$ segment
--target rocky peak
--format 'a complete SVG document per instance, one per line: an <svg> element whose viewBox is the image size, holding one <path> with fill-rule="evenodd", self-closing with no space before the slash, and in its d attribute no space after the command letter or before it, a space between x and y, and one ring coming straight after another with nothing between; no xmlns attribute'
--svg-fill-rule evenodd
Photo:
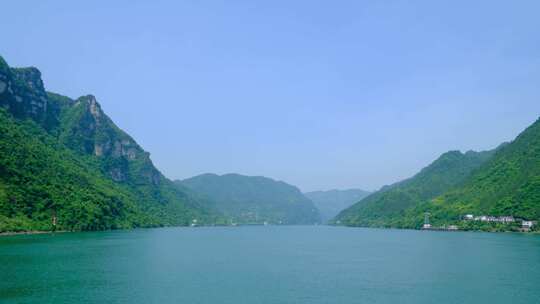
<svg viewBox="0 0 540 304"><path fill-rule="evenodd" d="M149 163L151 165L140 172L140 176L154 184L159 182L159 179L152 169L156 170L152 165L147 154L131 137L115 125L114 123L103 111L95 96L91 95L86 95L78 98L65 115L64 126L64 134L65 142L71 147L86 154L92 154L102 160L104 165L104 169L113 180L120 182L129 180L131 166L134 161L145 164Z"/></svg>
<svg viewBox="0 0 540 304"><path fill-rule="evenodd" d="M41 77L41 72L37 69L32 67L28 68L9 68L3 59L0 58L0 105L12 113L15 117L22 118L31 118L40 124L46 121L48 101L47 95Z"/></svg>
<svg viewBox="0 0 540 304"><path fill-rule="evenodd" d="M98 122L101 118L102 115L103 117L103 110L101 110L101 106L97 101L95 96L90 94L88 95L79 97L78 101L83 103L86 104L90 113L96 122Z"/></svg>
<svg viewBox="0 0 540 304"><path fill-rule="evenodd" d="M101 119L104 114L99 103L97 101L95 96L89 94L89 95L82 96L77 99L76 104L76 105L80 105L83 104L87 109L91 115L95 123L100 123Z"/></svg>
<svg viewBox="0 0 540 304"><path fill-rule="evenodd" d="M18 68L12 69L16 72L14 74L16 79L26 86L28 88L35 91L43 92L45 91L43 83L41 76L41 72L37 68L33 67L26 68Z"/></svg>
<svg viewBox="0 0 540 304"><path fill-rule="evenodd" d="M102 161L104 170L113 180L121 182L130 180L131 170L135 171L133 175L137 183L149 183L157 186L161 179L159 171L154 167L147 153L127 134L115 125L113 121L104 113L95 96L91 95L82 96L74 101L68 98L53 94L49 97L44 87L40 71L34 67L22 68L10 68L6 62L0 56L0 106L6 108L14 116L22 119L31 118L47 129L56 121L53 125L60 125L58 136L63 144L80 153L94 155Z"/></svg>

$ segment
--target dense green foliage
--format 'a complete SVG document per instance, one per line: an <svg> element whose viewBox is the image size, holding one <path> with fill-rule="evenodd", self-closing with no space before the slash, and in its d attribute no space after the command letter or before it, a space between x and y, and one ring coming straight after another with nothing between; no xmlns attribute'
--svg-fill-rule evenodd
<svg viewBox="0 0 540 304"><path fill-rule="evenodd" d="M463 156L457 152L447 153L413 178L386 188L370 196L343 212L336 218L336 222L354 226L371 226L413 228L419 228L423 223L425 212L429 213L431 224L437 227L453 224L464 230L509 231L517 231L520 227L519 219L538 221L540 217L540 119L518 136L513 142L502 145L494 151L480 154L469 152ZM511 216L519 220L511 224L462 220L465 214L496 216Z"/></svg>
<svg viewBox="0 0 540 304"><path fill-rule="evenodd" d="M204 174L177 182L208 197L213 207L230 217L232 221L239 223L259 223L266 222L274 224L312 224L320 222L320 216L318 211L311 201L302 194L298 188L280 181L276 181L265 177L252 176L244 176L237 174L216 175L212 174Z"/></svg>
<svg viewBox="0 0 540 304"><path fill-rule="evenodd" d="M51 229L53 216L57 217L57 230L96 230L146 226L177 225L189 225L195 218L201 223L214 223L219 217L202 206L200 201L166 178L153 166L148 154L128 135L118 128L102 110L93 96L85 96L75 100L56 94L46 92L42 84L40 72L36 68L11 69L0 56L0 142L0 231L43 230Z"/></svg>
<svg viewBox="0 0 540 304"><path fill-rule="evenodd" d="M136 213L135 201L129 192L105 178L99 171L95 170L96 165L92 160L79 157L67 149L56 144L55 140L32 121L19 122L9 116L5 111L0 110L0 181L1 185L0 196L0 231L11 230L47 230L51 228L52 213L57 212L60 229L81 229L85 230L117 228L133 225L144 225L150 223L151 219L129 217Z"/></svg>
<svg viewBox="0 0 540 304"><path fill-rule="evenodd" d="M346 190L315 191L304 193L304 195L313 201L313 202L320 212L322 220L325 223L333 218L341 211L347 208L370 194L369 192L358 189L348 189Z"/></svg>
<svg viewBox="0 0 540 304"><path fill-rule="evenodd" d="M386 186L342 212L336 217L335 221L345 225L358 226L391 227L402 227L415 228L422 225L423 213L408 213L410 209L425 203L464 182L469 175L492 157L493 152L476 152L470 151L464 154L458 151L452 151L444 154L435 161L412 178L399 182L390 186Z"/></svg>
<svg viewBox="0 0 540 304"><path fill-rule="evenodd" d="M458 222L463 214L484 214L496 216L511 216L528 220L540 220L540 119L523 132L512 142L500 148L490 160L466 180L461 186L438 197L423 206L419 206L419 211L431 211L433 223Z"/></svg>

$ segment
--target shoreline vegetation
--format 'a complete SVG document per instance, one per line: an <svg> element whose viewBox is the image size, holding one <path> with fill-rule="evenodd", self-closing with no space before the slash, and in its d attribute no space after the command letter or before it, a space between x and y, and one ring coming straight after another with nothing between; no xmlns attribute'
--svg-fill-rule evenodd
<svg viewBox="0 0 540 304"><path fill-rule="evenodd" d="M525 234L540 235L540 231L538 230L523 231L517 230L499 230L495 229L491 230L475 229L461 229L455 230L411 228L397 227L380 227L358 226L336 225L329 224L317 225L253 225L247 224L245 225L210 225L188 226L172 226L150 227L142 227L126 229L115 229L91 231L87 230L71 231L66 230L50 231L34 230L36 231L8 231L0 232L0 237L28 235L35 235L65 233L90 232L124 231L138 229L176 228L200 228L229 227L258 226L319 226L338 227L354 229L356 228L367 229L390 230L426 231L433 232L448 232L452 233L467 232L500 233L508 233Z"/></svg>
<svg viewBox="0 0 540 304"><path fill-rule="evenodd" d="M73 231L69 231L61 230L59 231L8 231L0 232L0 237L5 236L28 235L47 234L66 233L75 232Z"/></svg>
<svg viewBox="0 0 540 304"><path fill-rule="evenodd" d="M388 229L409 230L426 231L449 232L477 232L500 233L511 233L534 234L540 234L539 224L534 220L534 225L528 228L525 228L517 222L507 223L508 224L501 223L470 221L464 220L460 222L455 221L438 225L420 226L410 227L405 226L365 225L354 225L339 223L331 223L327 225L331 226L353 228L378 229Z"/></svg>
<svg viewBox="0 0 540 304"><path fill-rule="evenodd" d="M418 231L441 232L457 233L462 232L473 232L496 233L507 233L530 234L540 234L540 231L536 230L525 231L521 230L508 230L486 229L441 229L436 228L432 229L413 228L397 227L386 227L364 226L353 226L339 225L335 225L337 227L352 228L375 229L405 230Z"/></svg>

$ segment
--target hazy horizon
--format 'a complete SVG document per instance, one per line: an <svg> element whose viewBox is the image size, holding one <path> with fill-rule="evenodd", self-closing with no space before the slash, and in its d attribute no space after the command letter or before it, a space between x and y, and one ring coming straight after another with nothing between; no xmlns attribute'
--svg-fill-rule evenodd
<svg viewBox="0 0 540 304"><path fill-rule="evenodd" d="M310 1L258 3L243 1L202 3L163 1L150 3L135 1L90 3L17 1L3 4L5 15L0 21L3 43L0 47L0 54L13 67L35 66L40 70L47 90L74 98L87 94L95 95L106 113L147 151L158 168L170 179L183 179L203 173L232 173L268 177L295 185L303 191L358 188L371 191L411 176L448 150L488 150L514 138L539 117L540 111L540 41L537 36L540 20L536 16L540 3L529 1L509 4L501 1L455 1L444 3L395 1L390 3L343 1L337 3Z"/></svg>

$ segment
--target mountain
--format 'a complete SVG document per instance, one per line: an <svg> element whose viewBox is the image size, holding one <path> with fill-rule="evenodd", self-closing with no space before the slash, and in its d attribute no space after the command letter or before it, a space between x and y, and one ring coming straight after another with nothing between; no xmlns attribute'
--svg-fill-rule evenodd
<svg viewBox="0 0 540 304"><path fill-rule="evenodd" d="M406 211L430 200L463 183L472 172L480 167L493 156L495 151L462 153L458 151L451 151L444 154L413 177L383 188L343 211L335 218L334 222L352 226L395 227L406 227L413 228L419 226L417 215L411 216L406 216ZM418 215L423 217L423 213Z"/></svg>
<svg viewBox="0 0 540 304"><path fill-rule="evenodd" d="M218 175L214 174L204 174L176 182L206 196L213 203L212 207L222 212L236 222L243 223L259 223L263 222L289 224L309 224L320 223L320 216L318 211L311 201L301 193L299 189L282 181L276 181L269 178L258 176L246 176L235 174Z"/></svg>
<svg viewBox="0 0 540 304"><path fill-rule="evenodd" d="M53 216L57 218L57 228L64 230L97 230L145 226L186 225L194 218L209 222L216 219L215 213L207 210L200 202L162 175L153 165L148 152L144 151L129 135L124 132L105 114L94 96L88 95L74 100L45 90L40 71L35 68L10 68L1 56L0 59L0 231L29 230L49 230Z"/></svg>
<svg viewBox="0 0 540 304"><path fill-rule="evenodd" d="M369 192L358 189L348 189L346 190L315 191L304 193L305 196L312 200L316 207L317 207L321 214L322 221L326 223L337 215L341 211L358 202L371 193Z"/></svg>
<svg viewBox="0 0 540 304"><path fill-rule="evenodd" d="M522 219L536 221L540 220L540 118L519 135L514 141L499 148L491 159L466 179L464 183L457 188L447 192L424 205L418 207L416 212L430 212L433 224L453 223L464 226L465 229L502 230L508 230L508 226L459 221L465 214L499 216L511 216Z"/></svg>

